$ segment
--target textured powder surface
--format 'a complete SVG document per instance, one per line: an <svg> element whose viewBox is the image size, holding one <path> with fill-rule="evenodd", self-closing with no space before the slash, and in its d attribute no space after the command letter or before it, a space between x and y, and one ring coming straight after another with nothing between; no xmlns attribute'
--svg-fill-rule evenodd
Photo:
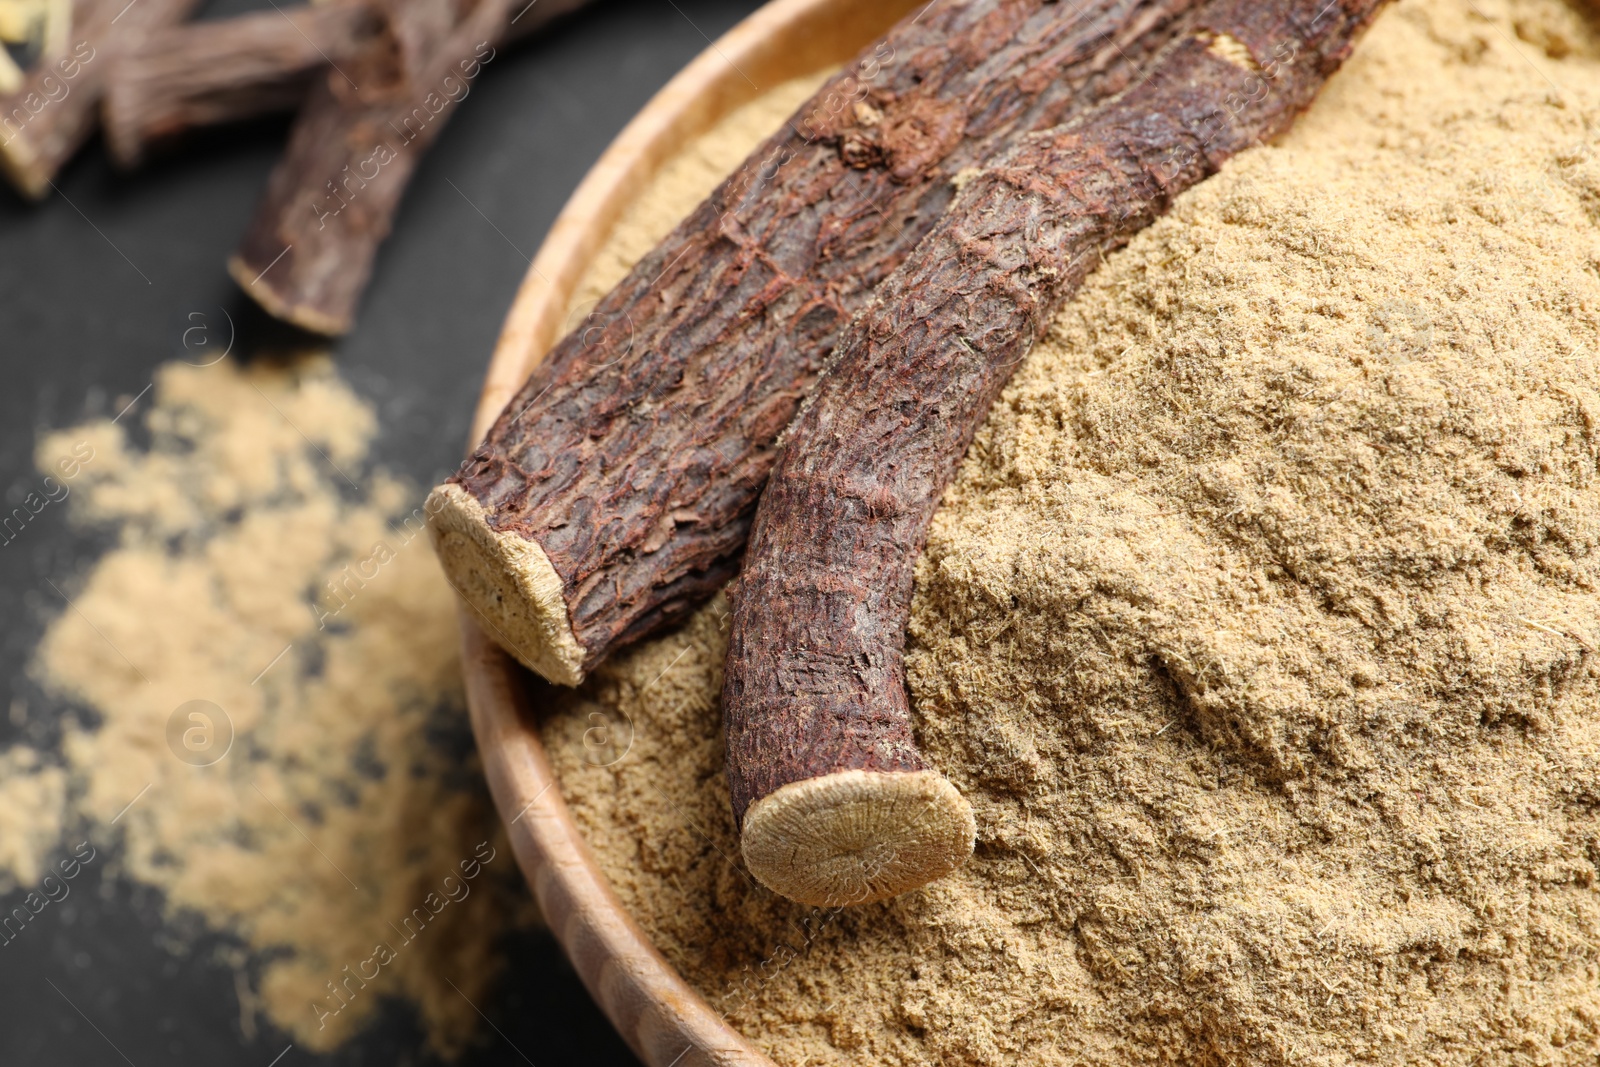
<svg viewBox="0 0 1600 1067"><path fill-rule="evenodd" d="M624 900L669 958L729 1021L782 1064L1593 1064L1600 1055L1600 440L1600 62L1592 13L1551 0L1400 0L1285 142L1242 155L1102 267L1023 366L979 435L940 511L919 572L908 667L924 751L974 803L980 832L975 857L951 878L879 906L829 913L775 899L743 871L728 809L717 720L726 602L599 670L541 726L572 810Z"/></svg>
<svg viewBox="0 0 1600 1067"><path fill-rule="evenodd" d="M377 420L323 358L278 365L165 365L157 375L141 447L108 420L61 431L39 443L39 466L47 471L59 456L93 450L69 497L75 520L114 529L117 543L78 582L62 586L73 604L52 622L37 651L35 673L65 705L86 711L50 761L0 786L7 807L20 782L39 781L28 816L62 819L63 779L70 819L125 877L160 889L171 916L227 934L250 952L233 952L247 1037L257 1010L308 1050L327 1050L355 1032L387 996L411 1001L435 1051L453 1054L479 1026L474 1002L497 975L497 940L526 897L473 767L459 676L453 599L423 536L418 492L365 462ZM25 883L31 868L15 859L20 841L9 827L0 833L0 859ZM196 720L177 710L195 700L211 702Z"/></svg>

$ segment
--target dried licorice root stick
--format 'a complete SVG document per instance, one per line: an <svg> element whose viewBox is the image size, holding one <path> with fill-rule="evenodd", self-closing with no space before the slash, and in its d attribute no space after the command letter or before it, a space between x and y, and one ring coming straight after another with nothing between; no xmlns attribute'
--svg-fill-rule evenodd
<svg viewBox="0 0 1600 1067"><path fill-rule="evenodd" d="M305 96L313 75L330 65L348 61L384 32L379 13L365 3L345 1L265 11L171 27L147 35L136 48L116 58L106 93L102 118L111 155L121 167L141 163L150 143L168 140L190 129L296 107Z"/></svg>
<svg viewBox="0 0 1600 1067"><path fill-rule="evenodd" d="M1061 5L1038 0L947 0L903 21L824 87L642 261L538 367L461 470L429 498L436 549L452 581L520 661L552 681L575 686L609 652L686 613L733 577L776 440L824 363L840 328L930 229L953 197L952 177L997 156L1019 131L1049 128L1124 89L1180 29L1194 0L1099 0Z"/></svg>
<svg viewBox="0 0 1600 1067"><path fill-rule="evenodd" d="M98 120L101 96L109 68L118 53L136 45L145 33L177 22L189 15L197 0L55 0L69 8L61 32L51 34L41 55L29 68L16 90L0 97L0 169L23 195L37 200L47 194L56 173L86 140Z"/></svg>
<svg viewBox="0 0 1600 1067"><path fill-rule="evenodd" d="M480 0L464 5L454 0L380 0L390 39L380 41L350 65L341 64L316 80L292 130L285 154L269 179L267 192L227 269L244 291L276 317L317 333L339 335L351 329L357 304L369 278L377 248L385 238L412 173L505 34L514 0ZM541 0L522 17L540 26L583 5L589 0Z"/></svg>
<svg viewBox="0 0 1600 1067"><path fill-rule="evenodd" d="M118 56L107 89L102 118L111 155L121 167L140 164L153 143L167 141L193 129L297 108L307 95L313 79L331 64L350 63L386 29L381 9L362 0L331 1L184 24L150 34L131 52ZM515 17L506 37L511 41L537 30L548 17L536 17L530 4L524 17Z"/></svg>
<svg viewBox="0 0 1600 1067"><path fill-rule="evenodd" d="M990 404L1047 323L1102 255L1153 220L1177 194L1212 173L1231 154L1285 130L1342 60L1383 0L1213 0L1196 15L1195 31L1164 54L1150 79L1078 123L1023 139L1006 159L968 181L947 215L841 336L834 360L787 434L759 506L736 595L723 696L729 782L746 865L769 888L804 903L833 906L883 899L940 877L961 864L973 849L974 819L967 801L923 759L914 741L902 659L915 565L935 506Z"/></svg>

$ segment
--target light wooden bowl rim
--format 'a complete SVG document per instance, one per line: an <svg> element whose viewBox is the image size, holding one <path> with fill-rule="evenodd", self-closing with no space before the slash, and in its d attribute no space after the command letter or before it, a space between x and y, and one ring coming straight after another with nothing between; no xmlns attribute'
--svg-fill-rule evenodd
<svg viewBox="0 0 1600 1067"><path fill-rule="evenodd" d="M471 721L492 794L517 858L549 924L591 994L630 1046L651 1067L692 1067L717 1064L775 1067L683 980L620 903L570 814L534 726L532 706L541 684L532 679L488 638L465 606L459 611L464 676ZM570 198L547 235L511 307L489 366L472 427L471 440L476 444L540 358L565 331L567 307L585 271L625 209L680 147L736 108L783 81L840 64L879 36L918 0L773 0L713 43L663 88L614 140Z"/></svg>

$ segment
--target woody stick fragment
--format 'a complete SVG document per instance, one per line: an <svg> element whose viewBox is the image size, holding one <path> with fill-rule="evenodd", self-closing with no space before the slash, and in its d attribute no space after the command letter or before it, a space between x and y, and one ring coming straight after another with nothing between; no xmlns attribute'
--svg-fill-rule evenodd
<svg viewBox="0 0 1600 1067"><path fill-rule="evenodd" d="M1216 171L1234 153L1283 132L1345 58L1384 0L1214 0L1199 11L1191 31L1166 51L1148 79L1091 113L1055 130L1023 137L1005 157L969 179L946 215L843 333L832 362L787 435L760 502L743 569L736 585L722 702L728 778L745 861L755 877L783 896L822 907L866 903L916 888L957 868L974 848L974 814L954 786L928 764L916 745L902 659L916 563L937 503L992 402L1050 320L1102 257L1159 216L1177 195Z"/></svg>

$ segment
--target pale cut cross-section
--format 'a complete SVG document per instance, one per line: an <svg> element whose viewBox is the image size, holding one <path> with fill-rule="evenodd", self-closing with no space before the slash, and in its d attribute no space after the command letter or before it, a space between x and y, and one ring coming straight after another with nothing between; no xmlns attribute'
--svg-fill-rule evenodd
<svg viewBox="0 0 1600 1067"><path fill-rule="evenodd" d="M573 634L561 579L538 543L513 533L496 532L489 526L485 509L458 485L446 484L433 489L425 506L433 545L447 578L460 596L488 622L488 635L522 664L553 683L577 687L585 678L583 666L586 651Z"/></svg>
<svg viewBox="0 0 1600 1067"><path fill-rule="evenodd" d="M973 853L976 821L970 805L947 779L935 771L894 772L847 770L786 784L750 805L743 820L740 847L749 871L767 887L790 899L812 905L834 907L872 903L918 888L955 870Z"/></svg>

